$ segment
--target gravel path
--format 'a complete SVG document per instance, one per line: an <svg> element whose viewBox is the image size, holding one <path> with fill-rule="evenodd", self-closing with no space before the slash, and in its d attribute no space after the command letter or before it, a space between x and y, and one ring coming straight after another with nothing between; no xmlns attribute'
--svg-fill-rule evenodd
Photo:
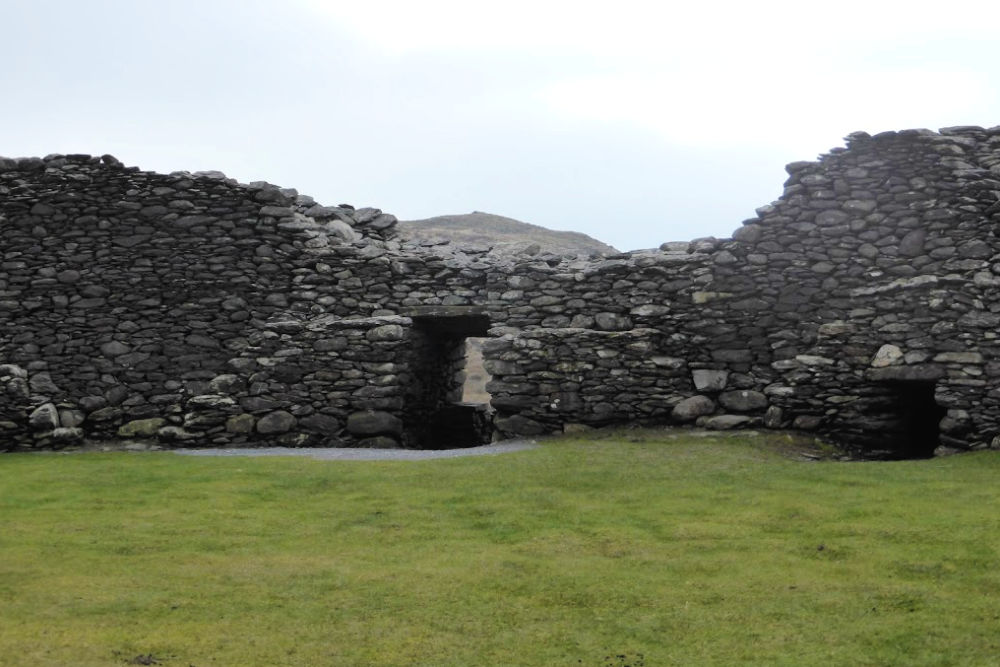
<svg viewBox="0 0 1000 667"><path fill-rule="evenodd" d="M306 457L321 460L418 460L489 455L495 455L535 448L538 443L532 440L514 439L483 446L442 450L378 449L356 448L298 448L276 447L253 448L197 449L177 449L169 450L177 454L192 456L247 456L251 457L272 456L291 456Z"/></svg>

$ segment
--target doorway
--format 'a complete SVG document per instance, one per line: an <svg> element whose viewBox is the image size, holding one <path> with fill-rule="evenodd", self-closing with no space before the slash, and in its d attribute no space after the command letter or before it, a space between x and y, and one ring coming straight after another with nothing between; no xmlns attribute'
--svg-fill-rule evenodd
<svg viewBox="0 0 1000 667"><path fill-rule="evenodd" d="M873 403L861 419L862 423L868 426L863 437L866 453L873 458L901 460L931 458L940 443L940 421L948 411L935 401L935 381L900 381L879 382L879 387L885 392L879 401Z"/></svg>
<svg viewBox="0 0 1000 667"><path fill-rule="evenodd" d="M476 446L490 442L493 436L492 413L485 387L481 358L481 344L476 344L486 336L490 325L489 317L477 307L419 307L407 314L413 319L413 377L405 411L406 430L410 434L411 446L423 449L446 449Z"/></svg>

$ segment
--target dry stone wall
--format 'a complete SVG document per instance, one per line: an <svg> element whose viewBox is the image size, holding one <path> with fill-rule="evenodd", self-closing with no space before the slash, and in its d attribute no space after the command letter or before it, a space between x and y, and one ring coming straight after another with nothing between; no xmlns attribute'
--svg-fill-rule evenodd
<svg viewBox="0 0 1000 667"><path fill-rule="evenodd" d="M43 159L0 160L0 229L3 237L0 282L0 381L5 389L0 407L0 442L7 447L45 447L77 442L84 437L151 436L165 441L242 442L251 420L226 422L240 413L255 416L249 433L261 436L285 435L296 444L328 442L333 432L310 401L309 371L289 357L292 347L269 350L248 362L250 353L279 335L269 320L286 320L288 314L323 314L346 306L320 291L324 283L338 281L330 265L321 261L331 248L349 244L358 256L381 254L373 250L396 221L378 210L320 206L296 192L264 183L241 185L216 173L162 175L125 167L112 157L53 156ZM381 373L360 367L358 381L378 381Z"/></svg>
<svg viewBox="0 0 1000 667"><path fill-rule="evenodd" d="M813 162L792 163L782 198L759 209L730 239L703 239L609 257L503 256L489 249L406 244L393 239L394 218L377 210L322 206L294 191L263 183L241 185L217 173L160 175L125 167L108 155L0 160L0 388L0 447L56 447L90 438L128 437L197 445L269 442L292 445L426 446L435 419L451 419L463 336L490 334L485 350L496 427L501 435L534 434L624 422L697 424L714 428L765 427L816 430L869 455L897 456L996 446L1000 428L999 298L1000 130L965 127L849 136L846 145Z"/></svg>

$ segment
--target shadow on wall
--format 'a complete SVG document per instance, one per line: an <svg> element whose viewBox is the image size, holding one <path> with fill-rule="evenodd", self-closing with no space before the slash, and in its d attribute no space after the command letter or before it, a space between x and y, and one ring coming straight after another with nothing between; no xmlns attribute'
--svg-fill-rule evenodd
<svg viewBox="0 0 1000 667"><path fill-rule="evenodd" d="M470 339L482 340L490 326L490 318L478 309L466 307L431 307L415 309L411 314L414 325L413 367L414 381L407 399L406 416L406 430L415 441L412 445L422 449L443 449L465 447L488 443L493 439L492 413L485 387L488 377L482 367L481 344L469 344ZM473 370L474 382L469 383L467 370ZM470 369L469 355L471 349L473 364Z"/></svg>
<svg viewBox="0 0 1000 667"><path fill-rule="evenodd" d="M941 443L940 423L948 411L936 402L935 395L936 383L932 381L891 381L877 383L877 387L883 395L870 404L864 415L859 418L860 434L852 439L862 446L866 458L895 460L931 458Z"/></svg>

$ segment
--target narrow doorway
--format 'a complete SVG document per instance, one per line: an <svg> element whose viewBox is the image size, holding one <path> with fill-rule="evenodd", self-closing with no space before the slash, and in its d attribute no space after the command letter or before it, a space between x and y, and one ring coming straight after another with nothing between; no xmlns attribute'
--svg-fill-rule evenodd
<svg viewBox="0 0 1000 667"><path fill-rule="evenodd" d="M878 409L865 415L865 420L870 427L878 425L865 434L868 453L875 458L890 459L919 459L933 457L935 449L939 446L939 425L947 410L935 401L935 381L892 381L878 384L885 392Z"/></svg>
<svg viewBox="0 0 1000 667"><path fill-rule="evenodd" d="M897 382L889 385L895 390L899 407L901 432L900 445L897 450L901 459L931 458L939 444L939 423L946 414L946 409L936 403L935 396L935 384L931 382Z"/></svg>
<svg viewBox="0 0 1000 667"><path fill-rule="evenodd" d="M410 315L414 324L413 379L405 411L406 428L413 446L423 449L445 449L475 446L491 442L493 434L492 416L481 357L481 341L490 327L489 317L478 309L467 307L428 307L414 310Z"/></svg>

